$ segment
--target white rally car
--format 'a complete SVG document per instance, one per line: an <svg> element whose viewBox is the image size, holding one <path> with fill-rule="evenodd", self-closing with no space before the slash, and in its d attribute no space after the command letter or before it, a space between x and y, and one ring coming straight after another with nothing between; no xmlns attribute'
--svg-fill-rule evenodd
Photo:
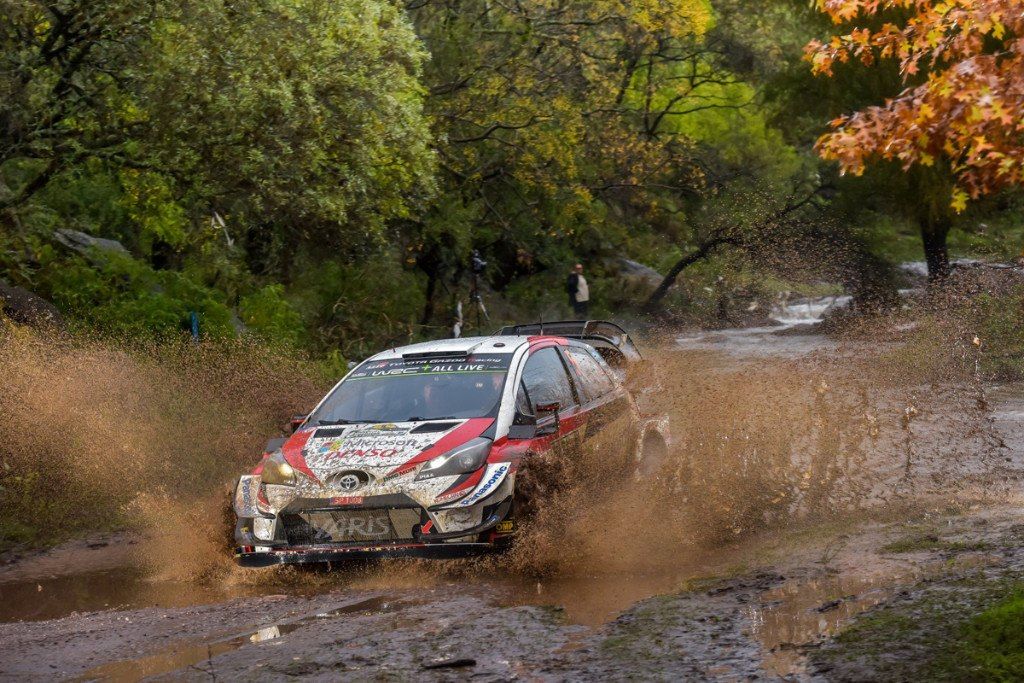
<svg viewBox="0 0 1024 683"><path fill-rule="evenodd" d="M600 440L614 430L614 442L627 444L624 468L652 452L663 453L668 444L667 419L643 416L623 383L622 366L641 358L627 334L616 325L593 320L506 328L499 335L428 342L384 351L359 364L303 419L289 438L270 441L258 466L238 481L235 493L237 561L244 566L326 562L369 557L456 557L499 549L510 543L516 528L516 475L533 457L560 452L560 445L605 447Z"/></svg>

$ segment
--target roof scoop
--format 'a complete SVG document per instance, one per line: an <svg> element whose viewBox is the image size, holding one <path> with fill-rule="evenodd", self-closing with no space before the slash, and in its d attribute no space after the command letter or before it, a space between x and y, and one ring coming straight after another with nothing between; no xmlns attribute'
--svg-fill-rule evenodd
<svg viewBox="0 0 1024 683"><path fill-rule="evenodd" d="M486 342L482 341L474 345L464 349L460 349L403 353L402 358L408 360L429 360L453 358L464 358L471 355L481 346Z"/></svg>

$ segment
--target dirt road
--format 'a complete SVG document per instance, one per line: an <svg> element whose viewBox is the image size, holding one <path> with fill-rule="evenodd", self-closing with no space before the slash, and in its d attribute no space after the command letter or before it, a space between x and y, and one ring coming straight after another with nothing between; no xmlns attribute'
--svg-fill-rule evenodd
<svg viewBox="0 0 1024 683"><path fill-rule="evenodd" d="M614 546L574 562L563 558L554 572L521 572L501 563L386 563L327 574L306 572L220 573L215 579L185 580L139 568L140 537L122 534L80 541L50 552L21 557L0 568L0 677L25 679L122 680L273 680L289 675L314 679L537 680L651 678L842 680L874 678L893 658L845 657L850 646L833 638L867 613L913 605L916 595L971 578L982 583L1024 578L1024 500L1019 493L1024 474L1024 388L1011 386L988 393L983 433L950 436L942 414L924 414L909 426L909 407L891 442L880 436L864 462L884 461L841 487L873 501L881 484L902 494L825 514L806 504L781 525L776 517L759 525L731 520L735 534L669 546L653 563L621 564ZM706 359L707 372L747 364L756 367L773 354L799 365L814 354L834 352L831 343L817 337L781 337L764 330L699 335L681 340L682 351ZM831 482L841 477L813 457L795 472L795 487L809 499L817 495L800 477ZM837 440L816 448L845 451Z"/></svg>

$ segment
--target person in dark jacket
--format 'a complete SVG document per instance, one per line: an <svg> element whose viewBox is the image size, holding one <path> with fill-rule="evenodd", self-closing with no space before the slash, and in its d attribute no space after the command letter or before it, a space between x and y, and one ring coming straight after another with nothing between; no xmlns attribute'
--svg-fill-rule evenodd
<svg viewBox="0 0 1024 683"><path fill-rule="evenodd" d="M589 286L583 274L583 264L577 263L567 278L566 289L569 297L569 301L574 313L578 319L586 319L588 315L589 303Z"/></svg>

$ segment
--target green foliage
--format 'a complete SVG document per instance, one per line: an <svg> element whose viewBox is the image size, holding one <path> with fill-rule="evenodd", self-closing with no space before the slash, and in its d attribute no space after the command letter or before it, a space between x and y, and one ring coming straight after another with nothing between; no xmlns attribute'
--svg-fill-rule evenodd
<svg viewBox="0 0 1024 683"><path fill-rule="evenodd" d="M138 227L138 238L144 253L151 253L153 241L161 241L174 248L181 248L186 244L188 237L188 223L185 211L173 198L173 189L168 178L152 172L140 172L133 169L123 169L120 173L121 187L120 204L124 207L129 218Z"/></svg>
<svg viewBox="0 0 1024 683"><path fill-rule="evenodd" d="M349 0L328 3L300 0L285 2L190 2L156 26L151 45L150 77L139 81L136 97L147 128L145 147L157 167L171 171L193 206L214 208L227 218L230 230L279 230L286 243L375 244L388 220L409 216L415 196L429 191L432 168L429 133L423 113L423 89L418 79L424 54L401 10L385 0Z"/></svg>
<svg viewBox="0 0 1024 683"><path fill-rule="evenodd" d="M429 277L459 280L470 246L485 250L494 265L489 276L501 289L515 278L545 269L560 273L567 262L614 252L632 231L649 229L672 220L660 198L698 189L702 185L691 141L674 127L699 101L710 107L730 106L707 81L716 69L706 60L693 58L712 51L701 41L712 21L709 4L701 0L646 0L629 4L615 0L558 7L540 3L492 5L484 13L474 6L448 1L421 4L410 14L431 56L424 75L432 90L426 106L434 121L443 167L439 197L409 236L409 255ZM696 69L700 72L692 81L678 76Z"/></svg>
<svg viewBox="0 0 1024 683"><path fill-rule="evenodd" d="M239 312L243 323L260 334L266 341L282 343L292 346L297 346L304 341L304 328L301 316L285 298L283 285L273 283L241 299L239 306Z"/></svg>
<svg viewBox="0 0 1024 683"><path fill-rule="evenodd" d="M386 221L409 216L416 201L430 193L433 159L419 76L424 54L403 12L388 0L346 0L324 4L310 0L149 2L123 0L101 3L67 0L55 4L1 0L0 45L8 67L0 71L0 120L4 136L0 151L0 209L13 210L14 226L24 226L36 196L64 176L81 177L81 172L118 179L119 191L104 204L122 209L132 226L133 243L146 256L156 249L183 251L214 210L226 218L237 239L259 243L276 240L293 249L305 243L380 244ZM50 205L66 219L74 217L74 204ZM115 226L99 225L101 233Z"/></svg>
<svg viewBox="0 0 1024 683"><path fill-rule="evenodd" d="M195 311L199 317L201 335L219 337L233 334L230 312L218 293L195 283L181 273L173 271L157 271L132 258L115 254L106 256L95 265L79 258L55 260L43 266L38 279L44 293L59 307L84 324L111 333L143 337L187 332L190 327L190 314Z"/></svg>
<svg viewBox="0 0 1024 683"><path fill-rule="evenodd" d="M771 0L752 13L746 0L610 0L562 5L541 2L476 4L445 0L403 6L390 0L200 0L0 1L0 44L7 65L0 72L0 276L50 297L76 323L126 335L186 331L189 311L199 311L204 334L233 335L232 312L264 340L331 355L333 369L387 344L446 334L457 299L468 305L468 260L475 249L489 261L485 286L494 320L566 315L563 274L572 262L584 261L593 280L593 315L622 315L645 298L643 289L613 278L608 260L625 254L664 272L724 230L734 239L685 271L664 303L679 320L714 322L728 301L813 289L820 280L847 282L844 268L796 268L796 259L833 266L850 252L808 257L812 240L826 249L855 240L896 261L920 256L915 239L923 196L946 197L938 178L882 167L863 179L836 178L808 149L830 118L898 88L899 73L843 67L832 80L813 79L799 55L802 45L831 28L806 2ZM1024 248L1018 200L1008 195L971 208L951 246L961 253L1007 258ZM137 260L94 262L55 252L51 234L60 227L120 240ZM801 238L763 220L798 195L833 184L831 199L816 201Z"/></svg>
<svg viewBox="0 0 1024 683"><path fill-rule="evenodd" d="M424 300L422 278L400 266L394 253L385 253L354 264L339 260L322 261L302 268L291 287L296 294L295 305L309 324L318 342L317 349L327 354L338 352L341 359L360 359L379 350L382 345L407 344L426 335L437 336L444 333L439 330L420 328L418 319Z"/></svg>

